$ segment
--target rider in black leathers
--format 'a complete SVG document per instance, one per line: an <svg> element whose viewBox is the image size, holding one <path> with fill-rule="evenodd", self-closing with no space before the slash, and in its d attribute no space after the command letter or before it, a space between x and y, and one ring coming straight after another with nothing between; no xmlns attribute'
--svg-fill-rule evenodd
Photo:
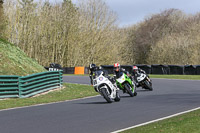
<svg viewBox="0 0 200 133"><path fill-rule="evenodd" d="M93 79L94 73L97 69L97 68L96 64L90 64L89 67L90 72L89 77L90 77L91 85L93 85Z"/></svg>
<svg viewBox="0 0 200 133"><path fill-rule="evenodd" d="M137 77L138 77L140 73L142 73L146 74L146 72L145 71L141 69L136 66L133 66L132 69L132 73L131 74L134 79L135 83L136 83L136 87L137 87L141 86L138 84ZM147 76L148 76L148 75L147 74ZM132 80L133 80L133 79L132 78Z"/></svg>
<svg viewBox="0 0 200 133"><path fill-rule="evenodd" d="M111 78L112 77L108 76L108 72L105 70L101 68L103 67L99 66L99 67L94 64L90 64L89 66L90 74L89 74L91 85L93 85L93 79L95 74L96 73L94 72L99 70L103 71L103 76L108 77L109 81Z"/></svg>

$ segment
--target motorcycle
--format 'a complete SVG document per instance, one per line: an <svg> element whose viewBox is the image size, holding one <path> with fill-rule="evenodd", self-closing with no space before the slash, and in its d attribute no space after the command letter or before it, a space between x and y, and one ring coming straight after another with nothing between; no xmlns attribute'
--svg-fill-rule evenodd
<svg viewBox="0 0 200 133"><path fill-rule="evenodd" d="M147 75L148 74L142 73L138 73L138 75L136 79L138 83L142 88L147 89L151 91L153 90L152 83L150 79Z"/></svg>
<svg viewBox="0 0 200 133"><path fill-rule="evenodd" d="M113 101L113 100L117 102L120 101L120 96L118 90L119 92L119 90L116 85L114 85L108 77L104 76L104 72L101 70L97 70L99 71L95 71L93 80L93 84L94 88L97 92L101 94L108 103L112 103Z"/></svg>
<svg viewBox="0 0 200 133"><path fill-rule="evenodd" d="M135 87L135 85L132 81L125 73L121 72L119 74L119 78L116 79L116 83L119 88L119 89L123 90L124 93L128 93L131 97L138 95L137 94Z"/></svg>

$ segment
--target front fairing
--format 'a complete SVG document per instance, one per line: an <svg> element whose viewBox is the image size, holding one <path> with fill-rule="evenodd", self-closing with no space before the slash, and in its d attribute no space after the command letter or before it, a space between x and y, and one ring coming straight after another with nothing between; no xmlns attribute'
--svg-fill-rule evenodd
<svg viewBox="0 0 200 133"><path fill-rule="evenodd" d="M131 79L124 73L121 75L122 76L116 79L117 86L121 89L125 88L124 87L124 85L122 85L126 82L128 82L131 86L132 88L133 86Z"/></svg>
<svg viewBox="0 0 200 133"><path fill-rule="evenodd" d="M147 79L145 78L147 77L146 74L141 73L139 74L138 74L137 78L137 82L141 83L142 82Z"/></svg>

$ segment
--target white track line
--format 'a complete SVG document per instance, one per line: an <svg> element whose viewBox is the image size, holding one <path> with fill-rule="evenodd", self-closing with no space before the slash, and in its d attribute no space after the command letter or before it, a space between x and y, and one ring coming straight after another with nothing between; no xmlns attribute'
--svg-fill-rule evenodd
<svg viewBox="0 0 200 133"><path fill-rule="evenodd" d="M152 123L163 120L177 116L187 113L200 109L200 107L196 108L182 112L175 114L165 117L154 120L147 122L143 123L133 126L119 130L111 132L112 133L118 133L126 130L131 129L142 126Z"/></svg>

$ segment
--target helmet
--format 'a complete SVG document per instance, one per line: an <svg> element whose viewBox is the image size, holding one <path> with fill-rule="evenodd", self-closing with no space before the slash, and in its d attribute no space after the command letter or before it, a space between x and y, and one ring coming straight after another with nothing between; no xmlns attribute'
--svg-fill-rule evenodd
<svg viewBox="0 0 200 133"><path fill-rule="evenodd" d="M92 71L96 69L96 65L94 64L90 64L89 67L90 71Z"/></svg>
<svg viewBox="0 0 200 133"><path fill-rule="evenodd" d="M137 66L133 66L133 70L134 72L138 71L138 67Z"/></svg>
<svg viewBox="0 0 200 133"><path fill-rule="evenodd" d="M120 68L120 64L119 63L115 63L114 66L115 71L118 71Z"/></svg>

